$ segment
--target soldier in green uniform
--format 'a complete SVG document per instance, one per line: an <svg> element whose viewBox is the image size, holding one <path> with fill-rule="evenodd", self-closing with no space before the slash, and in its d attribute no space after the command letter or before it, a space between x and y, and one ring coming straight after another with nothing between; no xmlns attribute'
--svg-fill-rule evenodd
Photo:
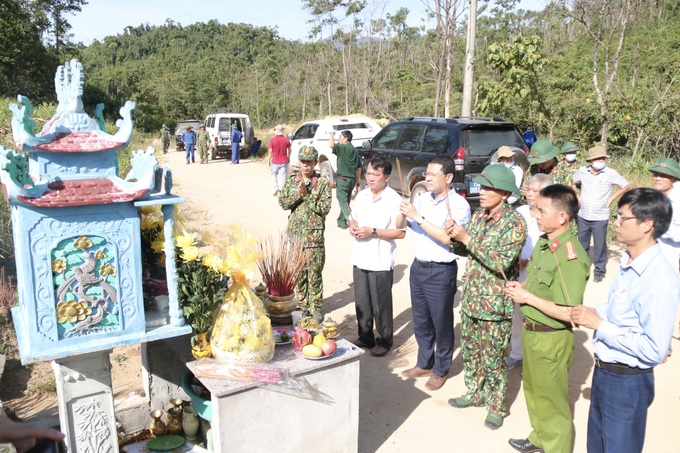
<svg viewBox="0 0 680 453"><path fill-rule="evenodd" d="M336 195L340 208L340 214L337 220L338 227L344 229L348 228L350 215L349 204L352 192L356 183L360 181L361 162L357 151L351 142L353 137L351 131L345 130L341 132L336 144L334 137L334 131L329 132L329 145L333 152L337 157Z"/></svg>
<svg viewBox="0 0 680 453"><path fill-rule="evenodd" d="M455 253L461 254L467 252L468 258L461 299L461 349L467 393L461 397L450 399L449 404L454 407L487 406L488 412L484 425L491 429L498 429L503 423L503 419L508 413L505 397L507 388L508 372L506 353L511 338L511 322L514 311L513 301L503 292L506 279L516 280L519 273L520 253L526 240L527 231L524 217L505 202L511 193L519 193L512 171L500 163L486 167L473 181L480 184L480 207L473 215L465 229L450 220L446 225L447 234L455 241L452 245Z"/></svg>
<svg viewBox="0 0 680 453"><path fill-rule="evenodd" d="M316 149L310 146L305 146L300 151L299 156L300 172L288 176L278 198L280 206L285 210L291 210L288 222L287 233L291 240L303 240L305 252L305 266L298 279L296 286L296 291L301 309L313 314L321 311L323 303L323 291L322 272L325 262L325 248L324 241L325 219L331 208L332 194L330 185L327 179L316 176L314 169L318 159L318 153Z"/></svg>
<svg viewBox="0 0 680 453"><path fill-rule="evenodd" d="M524 181L528 181L533 174L541 173L548 174L554 180L558 170L558 162L556 158L557 155L560 150L549 142L548 140L537 140L531 148L531 150L527 160L532 164L527 170L524 177Z"/></svg>
<svg viewBox="0 0 680 453"><path fill-rule="evenodd" d="M208 133L204 124L201 124L199 132L197 136L197 143L201 164L208 164L208 147L210 143L210 138Z"/></svg>
<svg viewBox="0 0 680 453"><path fill-rule="evenodd" d="M574 142L567 141L562 147L559 153L562 157L558 164L556 173L553 177L555 184L561 184L569 186L573 185L573 173L579 168L579 164L577 160L577 153L579 148Z"/></svg>
<svg viewBox="0 0 680 453"><path fill-rule="evenodd" d="M166 154L168 150L170 141L170 136L169 129L164 123L160 129L159 138L161 141L163 148L163 153Z"/></svg>
<svg viewBox="0 0 680 453"><path fill-rule="evenodd" d="M512 280L506 286L506 294L520 304L525 321L522 337L523 355L523 384L528 413L533 430L527 439L509 439L510 446L521 452L571 453L572 433L572 418L568 395L568 376L573 360L574 339L570 317L571 307L582 304L590 267L590 260L569 226L578 213L578 200L574 190L564 185L551 185L542 189L536 203L535 215L539 229L545 233L537 242L527 267L528 278L524 284Z"/></svg>

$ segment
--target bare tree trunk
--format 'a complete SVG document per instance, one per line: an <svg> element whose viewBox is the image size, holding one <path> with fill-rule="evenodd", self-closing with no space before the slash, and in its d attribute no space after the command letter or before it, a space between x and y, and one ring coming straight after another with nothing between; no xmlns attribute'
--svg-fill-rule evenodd
<svg viewBox="0 0 680 453"><path fill-rule="evenodd" d="M471 116L472 95L473 87L474 75L476 28L477 4L477 0L470 0L468 19L468 24L466 50L466 55L464 71L464 82L462 103L461 110L461 116Z"/></svg>

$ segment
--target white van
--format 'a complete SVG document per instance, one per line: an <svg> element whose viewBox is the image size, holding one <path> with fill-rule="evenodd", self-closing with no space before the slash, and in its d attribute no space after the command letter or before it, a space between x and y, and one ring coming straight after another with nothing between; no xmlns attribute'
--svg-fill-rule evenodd
<svg viewBox="0 0 680 453"><path fill-rule="evenodd" d="M342 130L348 130L353 134L352 143L355 147L360 147L364 140L371 140L382 128L370 118L360 117L342 117L340 118L327 118L303 123L294 134L287 135L291 142L291 150L290 165L296 168L299 164L299 152L302 146L312 146L317 149L319 156L317 170L321 176L326 177L334 186L337 169L337 159L329 146L329 132L334 131L336 143Z"/></svg>
<svg viewBox="0 0 680 453"><path fill-rule="evenodd" d="M216 108L211 110L207 116L204 123L209 134L210 138L210 156L211 160L215 160L219 155L226 158L231 156L231 125L235 124L239 130L243 133L243 137L241 141L241 157L247 157L249 148L254 142L254 131L248 115L243 110L239 109Z"/></svg>

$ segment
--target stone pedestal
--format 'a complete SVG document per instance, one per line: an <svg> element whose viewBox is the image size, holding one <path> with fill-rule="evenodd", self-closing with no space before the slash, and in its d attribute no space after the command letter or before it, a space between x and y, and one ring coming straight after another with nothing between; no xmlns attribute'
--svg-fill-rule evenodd
<svg viewBox="0 0 680 453"><path fill-rule="evenodd" d="M115 453L119 451L112 391L109 355L112 350L108 350L58 359L52 362L55 375L58 398L61 430L67 435L65 441L69 452L88 453Z"/></svg>

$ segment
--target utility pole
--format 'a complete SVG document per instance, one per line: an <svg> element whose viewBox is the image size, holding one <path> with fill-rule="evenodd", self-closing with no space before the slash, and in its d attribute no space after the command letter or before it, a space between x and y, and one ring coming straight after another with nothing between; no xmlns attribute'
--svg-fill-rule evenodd
<svg viewBox="0 0 680 453"><path fill-rule="evenodd" d="M469 7L468 29L467 34L466 54L464 74L464 79L461 116L471 116L472 91L473 87L475 46L476 32L477 0L470 0Z"/></svg>

